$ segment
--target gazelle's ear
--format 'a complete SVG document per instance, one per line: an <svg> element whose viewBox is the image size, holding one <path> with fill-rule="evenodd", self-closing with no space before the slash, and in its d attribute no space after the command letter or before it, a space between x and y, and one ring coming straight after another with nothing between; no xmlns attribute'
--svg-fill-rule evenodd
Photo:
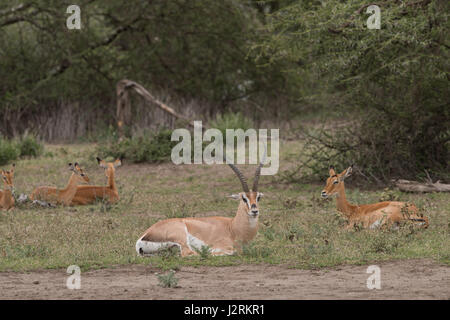
<svg viewBox="0 0 450 320"><path fill-rule="evenodd" d="M240 200L240 195L238 194L233 194L229 196L227 196L235 200Z"/></svg>
<svg viewBox="0 0 450 320"><path fill-rule="evenodd" d="M100 167L106 169L107 167L107 166L106 162L98 157L96 158Z"/></svg>
<svg viewBox="0 0 450 320"><path fill-rule="evenodd" d="M114 168L120 167L122 164L122 163L121 159L118 159L114 161Z"/></svg>
<svg viewBox="0 0 450 320"><path fill-rule="evenodd" d="M339 179L343 180L350 176L352 174L353 166L352 164L350 167L345 170L341 173L341 178Z"/></svg>
<svg viewBox="0 0 450 320"><path fill-rule="evenodd" d="M68 166L69 166L69 170L71 171L75 171L75 167L74 167L73 163L69 163Z"/></svg>
<svg viewBox="0 0 450 320"><path fill-rule="evenodd" d="M15 165L15 163L13 163L10 171L12 173L14 173Z"/></svg>
<svg viewBox="0 0 450 320"><path fill-rule="evenodd" d="M335 176L336 174L335 169L334 171L334 166L330 165L329 169L329 173L330 177Z"/></svg>

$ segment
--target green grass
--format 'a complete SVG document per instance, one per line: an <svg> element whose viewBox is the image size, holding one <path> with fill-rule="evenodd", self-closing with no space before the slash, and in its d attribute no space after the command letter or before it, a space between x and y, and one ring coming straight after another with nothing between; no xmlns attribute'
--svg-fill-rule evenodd
<svg viewBox="0 0 450 320"><path fill-rule="evenodd" d="M281 145L280 173L274 177L263 176L260 180L260 190L265 194L260 203L260 228L255 240L235 256L215 257L205 253L198 256L182 258L170 251L155 257L139 258L135 251L135 242L149 226L159 220L174 217L215 215L234 216L238 203L226 196L240 191L240 184L230 169L224 165L190 165L176 166L170 163L158 164L133 164L125 162L115 173L121 199L118 203L111 205L99 202L92 205L75 207L37 208L28 203L8 212L0 211L0 271L20 271L53 268L66 268L70 265L78 265L84 270L127 264L150 264L165 270L176 270L183 266L222 266L259 263L279 264L295 268L319 268L344 264L364 264L382 260L424 258L450 264L450 200L447 193L418 195L395 192L394 196L400 200L414 202L430 219L430 227L424 231L405 226L397 231L375 230L344 231L345 220L336 213L334 201L326 201L319 198L323 184L283 184L278 182L281 171L296 164L290 150L299 150L294 141ZM67 163L77 161L87 172L93 184L106 184L106 178L95 160L96 145L90 144L78 145L46 145L46 154L34 159L17 160L15 180L16 193L30 194L36 186L43 185L64 186L69 178ZM372 203L391 195L384 190L370 191L352 189L347 191L347 198L353 203ZM252 177L255 166L239 166L248 177Z"/></svg>

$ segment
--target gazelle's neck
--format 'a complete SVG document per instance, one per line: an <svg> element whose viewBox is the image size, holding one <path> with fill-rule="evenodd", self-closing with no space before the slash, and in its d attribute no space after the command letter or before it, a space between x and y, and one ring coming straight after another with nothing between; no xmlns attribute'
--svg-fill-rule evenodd
<svg viewBox="0 0 450 320"><path fill-rule="evenodd" d="M5 187L3 191L0 195L0 199L1 203L0 203L3 208L7 208L11 207L14 203L15 202L13 197L12 192L9 187L5 185Z"/></svg>
<svg viewBox="0 0 450 320"><path fill-rule="evenodd" d="M342 182L342 186L339 191L336 197L336 203L338 211L343 212L346 216L350 216L354 214L357 206L351 204L347 201L346 196L344 182Z"/></svg>
<svg viewBox="0 0 450 320"><path fill-rule="evenodd" d="M116 190L115 178L115 174L114 169L109 169L110 171L109 170L108 181L108 187L113 190Z"/></svg>
<svg viewBox="0 0 450 320"><path fill-rule="evenodd" d="M79 184L78 178L76 174L74 173L73 172L66 187L65 188L60 190L59 193L59 199L57 199L67 205L71 202L76 193L78 184Z"/></svg>
<svg viewBox="0 0 450 320"><path fill-rule="evenodd" d="M247 214L246 205L241 200L238 208L237 212L231 223L231 229L235 242L240 243L246 243L252 240L256 235L258 228L258 217L251 217Z"/></svg>

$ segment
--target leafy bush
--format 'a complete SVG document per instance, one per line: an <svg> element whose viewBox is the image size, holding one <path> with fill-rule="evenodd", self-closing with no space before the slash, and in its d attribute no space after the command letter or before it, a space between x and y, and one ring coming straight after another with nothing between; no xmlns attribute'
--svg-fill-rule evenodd
<svg viewBox="0 0 450 320"><path fill-rule="evenodd" d="M32 135L26 134L20 138L17 142L17 146L19 151L20 157L28 156L31 157L36 157L40 156L43 152L43 148L44 149L43 145L38 142L36 137Z"/></svg>
<svg viewBox="0 0 450 320"><path fill-rule="evenodd" d="M8 140L0 136L0 165L4 165L13 160L16 160L19 156L19 151L16 146L14 142L10 140Z"/></svg>
<svg viewBox="0 0 450 320"><path fill-rule="evenodd" d="M300 89L308 90L308 95L300 99L303 103L340 111L338 116L334 116L332 124L319 130L315 129L304 132L308 138L302 173L306 166L314 176L323 177L329 164L345 168L352 163L359 165L369 181L388 182L391 178L421 179L426 169L433 178L449 179L450 131L450 109L448 105L449 87L449 51L444 39L448 33L448 1L435 0L414 2L383 2L381 30L368 30L366 25L367 15L363 14L368 5L355 1L329 1L312 3L298 2L279 11L271 17L273 22L268 26L269 38L263 47L265 53L272 53L275 59L289 60L292 66L285 71L293 75L305 73L304 83L299 82Z"/></svg>
<svg viewBox="0 0 450 320"><path fill-rule="evenodd" d="M126 159L135 163L141 163L143 162L152 163L164 161L170 159L171 151L177 142L171 142L171 130L162 130L153 134L145 133L140 136L134 136L130 138L124 138L120 140L115 139L100 145L97 149L98 154L103 157L109 157Z"/></svg>
<svg viewBox="0 0 450 320"><path fill-rule="evenodd" d="M12 140L4 138L0 136L0 165L3 165L20 157L37 157L41 155L44 149L43 145L37 141L36 137L27 134L16 140Z"/></svg>

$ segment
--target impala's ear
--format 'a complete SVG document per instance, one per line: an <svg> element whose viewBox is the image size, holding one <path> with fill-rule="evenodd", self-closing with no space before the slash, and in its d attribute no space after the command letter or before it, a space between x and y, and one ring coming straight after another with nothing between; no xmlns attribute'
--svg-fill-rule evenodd
<svg viewBox="0 0 450 320"><path fill-rule="evenodd" d="M114 168L120 167L122 164L122 163L121 159L118 159L114 161Z"/></svg>
<svg viewBox="0 0 450 320"><path fill-rule="evenodd" d="M238 194L233 194L229 196L227 196L235 200L240 200L240 195Z"/></svg>
<svg viewBox="0 0 450 320"><path fill-rule="evenodd" d="M350 176L352 174L353 166L352 164L350 167L345 170L341 173L341 178L339 179L343 180Z"/></svg>
<svg viewBox="0 0 450 320"><path fill-rule="evenodd" d="M74 165L71 163L69 163L68 166L69 166L69 170L71 171L75 171Z"/></svg>
<svg viewBox="0 0 450 320"><path fill-rule="evenodd" d="M98 157L96 158L100 167L106 169L107 167L107 166L106 162Z"/></svg>
<svg viewBox="0 0 450 320"><path fill-rule="evenodd" d="M335 176L336 174L335 169L334 171L334 166L330 165L329 169L329 173L330 177Z"/></svg>

